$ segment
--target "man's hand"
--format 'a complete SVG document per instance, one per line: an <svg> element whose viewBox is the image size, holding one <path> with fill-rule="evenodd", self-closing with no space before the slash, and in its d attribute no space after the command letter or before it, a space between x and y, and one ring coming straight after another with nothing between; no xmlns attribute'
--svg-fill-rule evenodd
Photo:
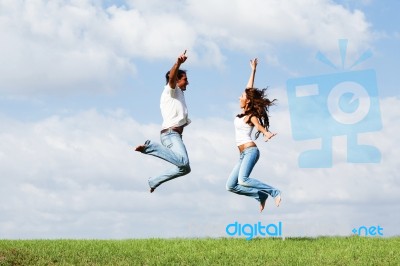
<svg viewBox="0 0 400 266"><path fill-rule="evenodd" d="M169 85L171 88L175 88L177 83L177 78L178 70L181 64L185 62L187 58L186 53L187 50L185 50L183 54L182 54L177 58L177 62L174 64L169 72Z"/></svg>
<svg viewBox="0 0 400 266"><path fill-rule="evenodd" d="M187 58L186 53L187 50L185 50L183 54L182 54L178 57L177 62L179 65L185 62Z"/></svg>

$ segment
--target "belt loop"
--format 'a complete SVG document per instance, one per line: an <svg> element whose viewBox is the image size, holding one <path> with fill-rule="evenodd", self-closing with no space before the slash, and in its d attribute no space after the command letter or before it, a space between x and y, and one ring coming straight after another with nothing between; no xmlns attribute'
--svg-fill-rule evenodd
<svg viewBox="0 0 400 266"><path fill-rule="evenodd" d="M170 133L174 130L171 128L167 128L160 131L161 134L167 133Z"/></svg>
<svg viewBox="0 0 400 266"><path fill-rule="evenodd" d="M169 133L174 132L179 133L181 136L183 132L183 128L179 127L171 127L166 129L161 130L160 134L161 132L161 134L165 133Z"/></svg>

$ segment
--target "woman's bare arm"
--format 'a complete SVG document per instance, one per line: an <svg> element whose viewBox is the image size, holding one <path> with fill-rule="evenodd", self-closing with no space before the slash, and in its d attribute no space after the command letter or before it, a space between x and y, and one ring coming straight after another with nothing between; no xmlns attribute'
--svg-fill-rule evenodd
<svg viewBox="0 0 400 266"><path fill-rule="evenodd" d="M250 75L246 88L253 88L254 84L256 69L258 61L258 59L256 58L252 60L250 60L250 63L251 71Z"/></svg>
<svg viewBox="0 0 400 266"><path fill-rule="evenodd" d="M263 133L264 137L264 140L267 141L271 138L278 134L277 133L273 133L266 130L259 122L257 117L256 116L252 116L251 119L252 124L254 125L256 129L262 133Z"/></svg>

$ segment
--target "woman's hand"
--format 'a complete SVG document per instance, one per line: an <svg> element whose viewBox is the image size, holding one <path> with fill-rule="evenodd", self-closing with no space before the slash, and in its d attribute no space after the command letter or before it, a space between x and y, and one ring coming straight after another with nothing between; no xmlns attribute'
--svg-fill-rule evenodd
<svg viewBox="0 0 400 266"><path fill-rule="evenodd" d="M264 133L264 138L265 142L266 142L273 137L277 135L277 133L273 133L268 131L265 135Z"/></svg>
<svg viewBox="0 0 400 266"><path fill-rule="evenodd" d="M252 59L254 60L250 60L250 66L252 70L256 70L257 65L258 61L258 59L256 58Z"/></svg>
<svg viewBox="0 0 400 266"><path fill-rule="evenodd" d="M253 88L255 76L257 64L258 62L257 58L252 59L254 60L250 60L250 63L251 71L250 75L246 88Z"/></svg>

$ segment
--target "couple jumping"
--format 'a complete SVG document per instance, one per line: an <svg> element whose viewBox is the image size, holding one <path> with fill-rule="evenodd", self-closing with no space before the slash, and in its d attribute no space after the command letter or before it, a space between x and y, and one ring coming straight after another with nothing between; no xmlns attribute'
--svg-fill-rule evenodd
<svg viewBox="0 0 400 266"><path fill-rule="evenodd" d="M236 141L240 154L240 158L231 173L226 184L226 189L231 192L255 198L260 204L260 212L264 209L267 198L271 195L275 200L276 206L279 206L281 199L281 192L278 190L249 176L260 156L259 151L251 136L254 127L256 128L255 139L262 133L266 142L277 134L268 131L269 126L268 109L273 104L275 100L269 100L266 95L266 89L258 89L253 87L258 60L250 60L251 74L246 88L240 97L239 102L242 112L236 116L234 121ZM191 122L188 116L188 112L185 100L184 93L188 84L189 84L185 70L181 70L180 66L187 60L186 51L178 57L176 62L166 74L166 84L161 95L160 104L161 112L163 119L162 129L160 133L161 144L148 140L142 145L137 146L135 150L139 152L157 157L167 161L174 165L174 167L161 175L149 178L148 182L150 187L150 192L153 192L161 184L174 178L188 174L191 171L187 151L182 139L183 130Z"/></svg>

